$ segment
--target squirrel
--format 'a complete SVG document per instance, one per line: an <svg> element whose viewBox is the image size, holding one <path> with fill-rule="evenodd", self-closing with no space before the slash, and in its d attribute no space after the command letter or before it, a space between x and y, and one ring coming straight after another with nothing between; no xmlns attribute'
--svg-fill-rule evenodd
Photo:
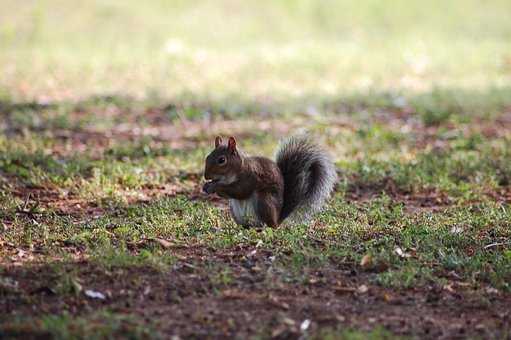
<svg viewBox="0 0 511 340"><path fill-rule="evenodd" d="M237 149L235 137L230 137L226 145L218 135L215 139L215 149L206 157L204 176L207 182L203 185L203 191L208 194L217 193L220 197L229 199L229 206L231 214L236 223L244 227L262 227L266 225L273 228L278 226L287 218L304 220L308 218L321 209L331 194L337 179L335 166L328 154L305 135L291 137L282 142L276 153L276 162L264 157L250 157L245 155Z"/></svg>

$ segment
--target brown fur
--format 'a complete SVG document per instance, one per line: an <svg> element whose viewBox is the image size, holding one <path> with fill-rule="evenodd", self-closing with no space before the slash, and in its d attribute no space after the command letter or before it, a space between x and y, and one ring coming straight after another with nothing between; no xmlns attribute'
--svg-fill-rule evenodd
<svg viewBox="0 0 511 340"><path fill-rule="evenodd" d="M261 157L244 157L238 152L234 138L230 138L227 146L223 145L221 140L218 136L215 141L215 148L206 159L205 172L205 178L212 181L206 183L203 190L209 193L216 193L221 197L238 200L247 200L254 196L256 201L255 208L255 212L259 220L271 227L277 227L280 223L279 218L283 203L284 185L284 181L281 173L276 163L267 158ZM220 164L221 157L225 159L224 163Z"/></svg>

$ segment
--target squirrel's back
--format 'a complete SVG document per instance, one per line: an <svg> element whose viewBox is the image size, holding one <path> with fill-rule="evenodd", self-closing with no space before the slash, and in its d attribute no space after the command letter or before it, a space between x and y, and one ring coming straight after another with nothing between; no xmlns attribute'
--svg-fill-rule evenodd
<svg viewBox="0 0 511 340"><path fill-rule="evenodd" d="M291 137L281 143L276 155L276 162L282 174L284 181L284 188L283 207L280 214L280 221L290 216L296 214L306 218L321 209L333 190L337 177L335 167L328 153L316 144L311 141L306 135L300 135Z"/></svg>

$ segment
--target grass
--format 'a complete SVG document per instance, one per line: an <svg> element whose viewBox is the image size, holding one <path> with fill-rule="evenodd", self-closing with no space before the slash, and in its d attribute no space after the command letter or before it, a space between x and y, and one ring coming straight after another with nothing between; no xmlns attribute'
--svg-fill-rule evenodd
<svg viewBox="0 0 511 340"><path fill-rule="evenodd" d="M153 270L165 276L184 264L209 284L206 290L214 297L241 286L239 274L229 263L219 262L219 254L237 249L248 249L271 254L271 270L260 268L268 285L305 285L316 280L317 272L339 267L357 271L364 284L396 292L459 285L480 292L481 303L485 304L484 290L494 289L508 296L511 278L509 184L511 158L509 129L495 126L505 114L496 109L492 115L469 115L452 110L449 119L431 125L417 116L408 122L388 108L369 125L358 114L342 115L335 113L307 119L309 128L336 157L340 178L336 193L312 225L297 225L259 231L238 228L225 211L199 195L202 162L210 147L212 134L200 127L193 135L179 137L180 142L192 143L188 152L180 145L173 147L155 137L108 136L103 126L116 123L90 121L86 127L68 125L58 128L51 125L49 117L39 118L44 130L29 124L2 139L1 147L3 243L22 250L21 256L8 248L3 251L5 264L14 261L24 265L58 263L47 284L52 294L83 301L83 293L76 285L90 287L91 282L82 282L89 270L71 266L77 261L85 261L103 273L127 270ZM113 318L102 318L97 326L83 328L80 319L71 322L66 315L36 315L40 330L64 337L70 332L94 335L115 334L126 327L128 334L146 334L144 323L132 325L107 307ZM240 142L246 150L270 155L278 137L278 127L301 125L301 115L290 118L278 116L268 120L274 128L264 136L247 128L242 118L232 121L239 134L246 136ZM126 114L126 124L149 128L155 127L153 122L139 122L139 113ZM168 121L159 127L168 128L178 125L201 127L201 120ZM188 249L202 249L210 254L207 260ZM94 313L80 316L85 324L97 319ZM6 280L24 280L7 269ZM104 109L91 104L85 111L100 113ZM73 121L77 111L71 106L66 120ZM157 239L170 241L171 249L185 249L175 253ZM13 286L4 281L4 294L10 294ZM369 265L361 265L362 257L371 258ZM80 154L72 152L75 147L84 148ZM99 135L105 142L95 144ZM60 131L69 131L63 140ZM165 110L156 114L165 118ZM497 130L488 133L487 126ZM8 119L13 111L5 111ZM91 130L101 132L89 136ZM377 339L385 334L374 333Z"/></svg>
<svg viewBox="0 0 511 340"><path fill-rule="evenodd" d="M47 337L55 339L102 339L116 337L122 337L128 339L142 339L149 336L154 339L159 338L160 335L152 329L146 326L141 326L141 321L128 316L121 316L104 312L100 312L93 315L86 319L79 318L75 318L65 313L62 316L48 315L42 318L37 324L30 327L24 326L23 322L14 323L6 331L7 335L13 337L22 337L28 334L32 336Z"/></svg>
<svg viewBox="0 0 511 340"><path fill-rule="evenodd" d="M303 0L255 3L158 1L143 5L133 1L94 3L78 1L1 2L0 29L2 76L0 80L0 313L0 332L12 337L99 338L235 337L390 338L397 336L425 338L460 337L505 338L511 328L504 316L511 294L511 71L509 3L497 0L483 6L479 1L426 2L321 2ZM288 225L277 229L249 230L237 227L227 213L225 202L200 193L203 163L215 135L235 135L244 151L271 157L280 138L306 127L333 156L340 175L336 190L324 211L309 225ZM86 289L105 293L104 301L85 296Z"/></svg>
<svg viewBox="0 0 511 340"><path fill-rule="evenodd" d="M364 332L353 330L326 330L317 338L320 339L330 340L333 339L353 340L364 339L394 339L395 335L389 333L383 329L376 329L370 332Z"/></svg>

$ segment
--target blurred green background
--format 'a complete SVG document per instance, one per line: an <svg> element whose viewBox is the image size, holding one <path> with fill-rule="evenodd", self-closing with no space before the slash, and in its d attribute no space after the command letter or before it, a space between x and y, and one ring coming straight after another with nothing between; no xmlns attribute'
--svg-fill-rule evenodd
<svg viewBox="0 0 511 340"><path fill-rule="evenodd" d="M426 92L435 87L477 90L492 87L508 87L511 82L511 4L510 0L392 1L335 1L329 0L263 1L205 0L191 1L104 1L80 0L70 1L0 0L0 93L11 100L55 100L83 98L93 94L120 94L143 98L157 96L171 100L190 98L213 101L242 100L269 102L301 99L320 100L341 95L385 91Z"/></svg>

